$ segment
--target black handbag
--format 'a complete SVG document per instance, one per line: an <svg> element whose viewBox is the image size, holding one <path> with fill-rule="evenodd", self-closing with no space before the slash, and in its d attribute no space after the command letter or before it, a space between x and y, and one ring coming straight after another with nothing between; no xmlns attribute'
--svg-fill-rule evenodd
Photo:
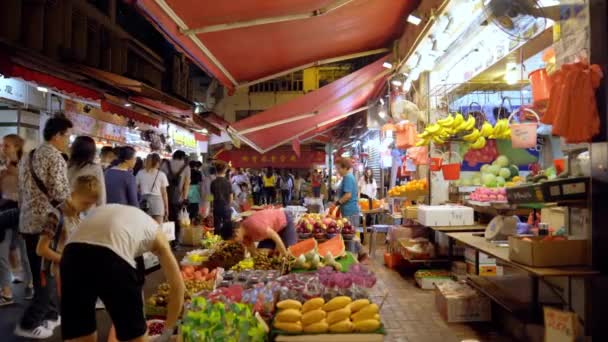
<svg viewBox="0 0 608 342"><path fill-rule="evenodd" d="M142 198L139 204L140 209L147 213L150 209L150 207L149 196L143 195L142 194ZM150 193L153 191L155 184L159 174L162 171L158 170L152 185L150 189Z"/></svg>

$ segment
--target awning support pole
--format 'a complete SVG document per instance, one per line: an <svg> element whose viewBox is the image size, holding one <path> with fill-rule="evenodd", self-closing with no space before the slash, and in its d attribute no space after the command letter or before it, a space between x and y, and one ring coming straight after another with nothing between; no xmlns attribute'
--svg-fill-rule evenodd
<svg viewBox="0 0 608 342"><path fill-rule="evenodd" d="M192 35L206 33L250 27L269 24L284 22L307 19L327 14L355 0L336 0L328 6L304 13L278 16L261 18L245 21L241 21L205 26L199 28L189 29L181 29L182 33L186 35Z"/></svg>

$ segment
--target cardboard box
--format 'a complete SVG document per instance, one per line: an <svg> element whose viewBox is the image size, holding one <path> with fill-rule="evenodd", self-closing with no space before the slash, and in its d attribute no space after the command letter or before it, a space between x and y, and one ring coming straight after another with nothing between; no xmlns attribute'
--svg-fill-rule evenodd
<svg viewBox="0 0 608 342"><path fill-rule="evenodd" d="M440 314L448 323L471 322L491 321L491 302L489 298L479 293L469 286L463 283L452 282L443 282L436 285L436 307Z"/></svg>
<svg viewBox="0 0 608 342"><path fill-rule="evenodd" d="M530 237L525 240L521 237L515 237L511 236L509 239L509 261L518 262L525 265L536 267L568 266L581 265L587 265L587 240L564 240L542 241L543 237Z"/></svg>
<svg viewBox="0 0 608 342"><path fill-rule="evenodd" d="M475 262L478 256L479 260L479 264L481 265L485 264L494 265L496 264L496 258L494 258L484 253L480 252L476 255L476 249L470 248L465 248L465 253L464 251L465 259L465 260L470 262L475 263Z"/></svg>
<svg viewBox="0 0 608 342"><path fill-rule="evenodd" d="M420 226L405 227L399 226L397 227L392 227L389 231L388 236L389 244L389 248L390 252L394 252L399 250L399 240L404 239L411 239L421 237L426 237L428 228Z"/></svg>
<svg viewBox="0 0 608 342"><path fill-rule="evenodd" d="M479 265L478 275L481 276L489 277L496 276L502 276L504 273L503 266L493 265Z"/></svg>
<svg viewBox="0 0 608 342"><path fill-rule="evenodd" d="M468 226L474 224L474 212L472 208L458 205L441 205L437 206L419 206L418 213L418 222L423 225L432 227L439 226Z"/></svg>
<svg viewBox="0 0 608 342"><path fill-rule="evenodd" d="M452 281L450 272L445 270L418 270L414 275L416 282L421 289L427 290L431 290L435 289L435 285L444 282L448 281Z"/></svg>
<svg viewBox="0 0 608 342"><path fill-rule="evenodd" d="M186 227L182 227L182 244L189 246L200 246L203 235L203 226L188 226Z"/></svg>
<svg viewBox="0 0 608 342"><path fill-rule="evenodd" d="M470 274L482 276L500 276L504 275L504 270L503 266L499 266L495 264L491 264L479 265L477 271L475 268L475 263L466 260L466 273Z"/></svg>

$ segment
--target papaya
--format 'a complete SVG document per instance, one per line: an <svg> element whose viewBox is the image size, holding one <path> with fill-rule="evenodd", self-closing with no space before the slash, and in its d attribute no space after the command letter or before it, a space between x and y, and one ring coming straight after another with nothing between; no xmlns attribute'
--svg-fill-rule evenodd
<svg viewBox="0 0 608 342"><path fill-rule="evenodd" d="M324 299L320 297L318 297L310 299L303 304L302 309L302 313L306 313L306 312L322 308L325 303Z"/></svg>
<svg viewBox="0 0 608 342"><path fill-rule="evenodd" d="M289 299L285 300L284 300L277 303L277 308L282 310L285 309L293 309L300 310L302 306L301 302L295 300Z"/></svg>
<svg viewBox="0 0 608 342"><path fill-rule="evenodd" d="M327 314L327 323L331 325L332 324L336 323L349 318L351 313L350 308L346 307L344 308L332 311Z"/></svg>
<svg viewBox="0 0 608 342"><path fill-rule="evenodd" d="M301 320L302 315L300 311L295 309L284 309L286 310L282 310L275 316L275 321L284 322L296 322Z"/></svg>
<svg viewBox="0 0 608 342"><path fill-rule="evenodd" d="M320 321L313 324L308 325L304 326L303 331L307 333L323 333L328 331L329 326L327 322L324 319Z"/></svg>
<svg viewBox="0 0 608 342"><path fill-rule="evenodd" d="M344 307L352 302L352 298L345 296L339 296L332 299L324 305L323 306L323 311L324 309L327 313L328 312L340 309Z"/></svg>
<svg viewBox="0 0 608 342"><path fill-rule="evenodd" d="M302 323L304 326L319 322L324 319L326 318L326 312L320 309L315 309L317 310L308 311L307 313L303 314L301 319Z"/></svg>
<svg viewBox="0 0 608 342"><path fill-rule="evenodd" d="M353 323L348 319L346 319L339 322L333 324L329 326L329 330L330 332L341 333L349 333L353 331Z"/></svg>
<svg viewBox="0 0 608 342"><path fill-rule="evenodd" d="M370 304L370 301L367 299L358 299L360 300L355 300L355 301L351 303L351 311L354 313L358 311L364 307Z"/></svg>
<svg viewBox="0 0 608 342"><path fill-rule="evenodd" d="M276 329L292 333L298 333L302 332L302 326L300 322L277 322L275 319L274 326Z"/></svg>
<svg viewBox="0 0 608 342"><path fill-rule="evenodd" d="M352 324L354 324L354 330L358 332L360 332L367 333L376 331L380 326L380 321L379 321L375 319L368 319L366 320L356 321Z"/></svg>

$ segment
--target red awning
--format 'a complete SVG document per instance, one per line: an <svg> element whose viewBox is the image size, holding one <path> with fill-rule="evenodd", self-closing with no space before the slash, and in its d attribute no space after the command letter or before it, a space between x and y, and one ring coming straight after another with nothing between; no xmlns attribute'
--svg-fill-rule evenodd
<svg viewBox="0 0 608 342"><path fill-rule="evenodd" d="M151 22L171 41L201 67L218 79L227 88L232 89L237 85L252 81L321 60L388 47L402 32L407 15L419 2L414 0L294 0L256 1L225 1L207 0L191 1L169 0L137 0L137 5Z"/></svg>
<svg viewBox="0 0 608 342"><path fill-rule="evenodd" d="M101 109L104 111L123 116L124 117L153 126L159 127L159 120L150 117L132 110L123 107L104 100L101 100Z"/></svg>
<svg viewBox="0 0 608 342"><path fill-rule="evenodd" d="M192 108L186 109L181 109L162 102L150 98L139 96L132 96L134 97L129 97L129 101L141 106L150 110L156 111L172 115L178 117L182 118L186 117L191 118L193 113Z"/></svg>
<svg viewBox="0 0 608 342"><path fill-rule="evenodd" d="M260 169L268 167L277 168L309 168L317 165L321 165L325 163L325 152L321 151L313 151L303 146L299 157L291 148L281 148L265 154L261 154L249 148L245 148L221 151L215 158L231 163L233 167L254 168Z"/></svg>
<svg viewBox="0 0 608 342"><path fill-rule="evenodd" d="M236 122L229 129L242 140L258 151L265 152L289 142L295 138L301 138L307 135L324 132L349 116L366 109L367 101L377 93L378 89L383 87L390 70L383 67L383 63L388 57L388 55L365 67L315 91L309 93L282 104L273 107L266 111Z"/></svg>
<svg viewBox="0 0 608 342"><path fill-rule="evenodd" d="M97 91L77 84L71 81L67 80L42 72L13 63L7 56L0 55L0 73L5 77L11 77L20 78L26 81L34 83L38 85L53 89L59 92L95 101L102 99L103 95Z"/></svg>

